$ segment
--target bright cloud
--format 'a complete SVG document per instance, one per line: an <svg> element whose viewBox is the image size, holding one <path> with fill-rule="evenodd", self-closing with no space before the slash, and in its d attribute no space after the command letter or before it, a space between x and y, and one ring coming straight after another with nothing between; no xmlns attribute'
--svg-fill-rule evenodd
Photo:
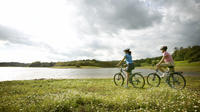
<svg viewBox="0 0 200 112"><path fill-rule="evenodd" d="M120 59L123 55L123 49L130 48L133 52L134 59L138 59L147 57L151 57L160 55L159 47L162 45L169 45L169 51L172 52L174 48L182 46L185 47L193 45L200 45L200 2L196 0L171 0L113 0L63 0L0 0L0 61L17 61L21 62L44 61L63 61L81 59L86 59L113 60Z"/></svg>

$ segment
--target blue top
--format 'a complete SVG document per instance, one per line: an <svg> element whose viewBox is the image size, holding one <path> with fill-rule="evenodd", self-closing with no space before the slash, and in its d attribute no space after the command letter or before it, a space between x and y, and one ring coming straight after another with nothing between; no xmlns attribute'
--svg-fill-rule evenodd
<svg viewBox="0 0 200 112"><path fill-rule="evenodd" d="M132 58L132 56L128 54L125 55L126 63L129 64L133 63Z"/></svg>

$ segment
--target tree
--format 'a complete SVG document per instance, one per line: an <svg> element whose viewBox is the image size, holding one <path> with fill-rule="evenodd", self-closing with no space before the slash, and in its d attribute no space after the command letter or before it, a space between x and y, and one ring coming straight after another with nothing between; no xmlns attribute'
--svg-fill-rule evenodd
<svg viewBox="0 0 200 112"><path fill-rule="evenodd" d="M37 61L32 63L28 66L31 67L41 67L41 62L39 61Z"/></svg>

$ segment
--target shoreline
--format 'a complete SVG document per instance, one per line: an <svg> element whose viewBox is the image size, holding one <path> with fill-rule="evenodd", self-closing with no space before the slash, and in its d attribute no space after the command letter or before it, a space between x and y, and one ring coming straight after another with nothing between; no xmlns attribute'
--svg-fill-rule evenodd
<svg viewBox="0 0 200 112"><path fill-rule="evenodd" d="M44 78L32 79L18 80L6 80L0 81L0 83L5 82L13 82L18 81L16 82L21 81L19 82L28 81L33 81L46 80L46 81L51 80L56 80L54 81L59 80L111 80L114 78L112 77L110 78ZM194 73L196 74L193 74L187 75L187 73L182 75L185 77L200 77L200 73L198 74ZM143 76L146 77L148 76Z"/></svg>

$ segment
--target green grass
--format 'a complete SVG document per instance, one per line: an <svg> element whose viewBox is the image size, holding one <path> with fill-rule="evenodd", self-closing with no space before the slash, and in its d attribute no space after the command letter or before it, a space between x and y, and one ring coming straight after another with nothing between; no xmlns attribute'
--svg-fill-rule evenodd
<svg viewBox="0 0 200 112"><path fill-rule="evenodd" d="M196 66L200 67L200 62L193 62L189 63L188 61L175 61L175 65L178 66Z"/></svg>
<svg viewBox="0 0 200 112"><path fill-rule="evenodd" d="M191 72L196 72L200 73L200 62L196 62L188 63L188 61L175 61L175 69L176 71ZM146 66L138 67L136 68L145 69L155 69L155 65L153 68L153 66L149 66L145 65Z"/></svg>
<svg viewBox="0 0 200 112"><path fill-rule="evenodd" d="M144 89L128 88L119 87L115 86L112 79L82 79L42 80L16 81L12 81L0 82L0 112L16 112L20 111L27 112L42 112L40 111L49 112L76 111L82 111L80 112L89 111L87 112L96 111L142 111L146 110L151 111L161 111L165 112L176 111L200 111L200 77L187 77L187 85L185 89L180 91L169 88L166 83L161 83L160 87L156 87L152 88L147 85L146 84Z"/></svg>

